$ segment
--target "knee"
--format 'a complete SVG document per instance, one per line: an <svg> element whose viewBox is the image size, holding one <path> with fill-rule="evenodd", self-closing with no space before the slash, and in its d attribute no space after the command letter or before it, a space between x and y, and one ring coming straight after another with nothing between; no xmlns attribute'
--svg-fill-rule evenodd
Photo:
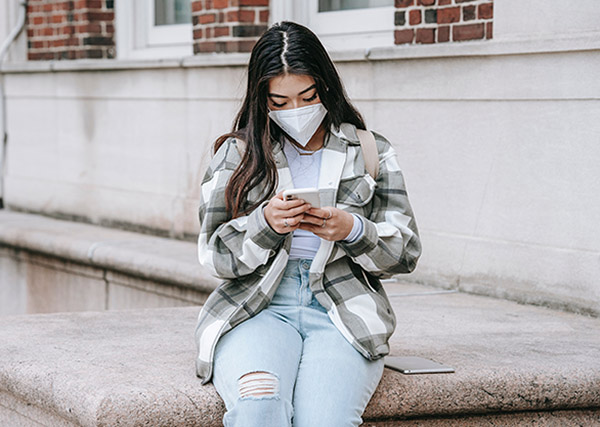
<svg viewBox="0 0 600 427"><path fill-rule="evenodd" d="M277 375L266 371L254 371L242 375L238 380L238 389L240 398L257 398L261 399L270 398L279 398L279 379Z"/></svg>

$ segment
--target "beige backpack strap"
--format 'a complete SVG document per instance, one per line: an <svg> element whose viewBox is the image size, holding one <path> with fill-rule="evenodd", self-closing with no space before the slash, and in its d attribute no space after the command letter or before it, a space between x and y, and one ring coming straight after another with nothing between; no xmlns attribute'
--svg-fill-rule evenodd
<svg viewBox="0 0 600 427"><path fill-rule="evenodd" d="M234 137L234 141L236 142L236 147L241 157L243 158L246 147L246 145L245 141L242 140Z"/></svg>
<svg viewBox="0 0 600 427"><path fill-rule="evenodd" d="M373 134L369 131L360 129L356 129L360 142L365 164L365 168L375 181L379 172L379 161L377 148L375 139Z"/></svg>

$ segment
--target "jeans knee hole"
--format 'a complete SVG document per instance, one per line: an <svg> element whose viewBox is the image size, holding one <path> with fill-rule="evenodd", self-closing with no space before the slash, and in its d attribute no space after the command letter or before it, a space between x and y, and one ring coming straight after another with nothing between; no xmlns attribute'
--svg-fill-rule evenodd
<svg viewBox="0 0 600 427"><path fill-rule="evenodd" d="M254 371L242 375L238 380L239 398L254 398L265 399L278 397L279 393L279 379L277 375L266 371Z"/></svg>

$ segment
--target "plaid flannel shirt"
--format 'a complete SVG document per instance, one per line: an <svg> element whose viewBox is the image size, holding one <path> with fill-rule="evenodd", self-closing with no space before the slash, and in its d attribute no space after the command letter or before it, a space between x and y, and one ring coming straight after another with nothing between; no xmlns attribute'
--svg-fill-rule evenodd
<svg viewBox="0 0 600 427"><path fill-rule="evenodd" d="M366 359L374 360L389 354L388 341L396 327L395 314L379 279L413 271L421 254L421 245L417 227L394 149L385 137L373 131L379 156L379 173L375 181L366 171L359 139L354 125L344 122L337 131L332 125L332 133L323 150L319 186L322 206L333 206L360 215L364 225L364 233L359 239L351 243L322 240L309 271L309 287L340 332ZM268 224L262 212L266 202L249 214L233 219L226 213L224 196L227 183L241 159L233 138L229 138L214 155L202 182L199 215L201 230L198 237L198 260L211 274L224 280L209 296L199 313L195 334L197 350L196 373L204 385L211 380L215 345L220 337L240 323L252 317L268 306L280 280L289 256L292 234L278 234ZM279 177L277 192L294 187L288 164L280 143L274 143L273 150ZM256 188L249 195L250 199L257 200L262 189Z"/></svg>

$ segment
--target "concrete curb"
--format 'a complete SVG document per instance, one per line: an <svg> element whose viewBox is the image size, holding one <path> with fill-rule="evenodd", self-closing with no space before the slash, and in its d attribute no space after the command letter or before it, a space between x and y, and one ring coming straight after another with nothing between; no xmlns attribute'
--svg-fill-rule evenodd
<svg viewBox="0 0 600 427"><path fill-rule="evenodd" d="M425 287L398 284L386 286L399 320L392 342L392 354L418 355L449 364L457 370L454 374L407 376L387 369L363 417L366 421L474 416L480 414L511 414L517 421L521 411L563 411L575 420L581 409L600 408L600 343L597 337L600 320L546 309L460 293L427 295ZM42 314L0 317L0 391L0 406L33 419L37 415L45 426L46 414L75 425L141 425L220 426L224 407L211 382L203 387L195 374L193 332L199 307L190 307L96 312ZM412 297L394 297L398 290L411 291ZM597 409L583 415L594 417L600 413Z"/></svg>
<svg viewBox="0 0 600 427"><path fill-rule="evenodd" d="M110 270L121 272L145 279L187 287L209 293L219 284L218 280L209 275L199 264L196 258L197 249L194 243L159 237L87 224L60 220L37 215L5 211L0 211L0 245L22 249Z"/></svg>

